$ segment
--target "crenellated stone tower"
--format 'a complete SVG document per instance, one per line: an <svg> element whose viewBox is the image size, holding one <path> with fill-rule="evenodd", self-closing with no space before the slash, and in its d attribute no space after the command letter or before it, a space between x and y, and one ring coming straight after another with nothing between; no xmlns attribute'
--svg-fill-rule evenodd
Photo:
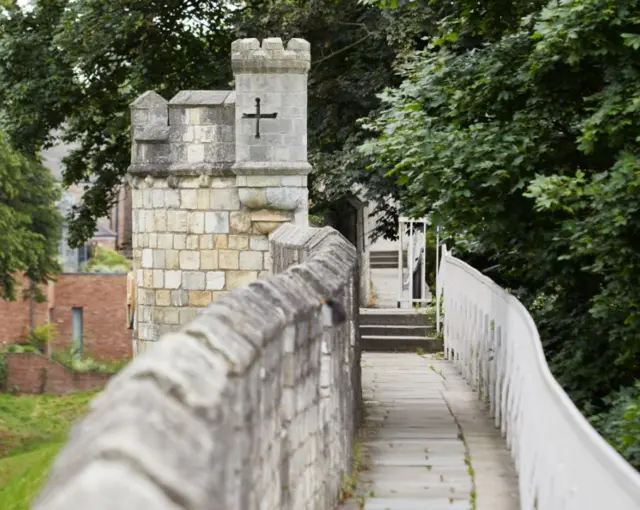
<svg viewBox="0 0 640 510"><path fill-rule="evenodd" d="M267 38L262 44L256 39L237 40L232 45L232 62L236 91L182 91L169 101L152 91L144 93L131 106L132 130L132 160L129 172L133 205L133 251L137 293L133 338L134 352L138 353L162 335L193 319L198 312L222 293L244 285L268 273L271 267L268 235L284 221L306 226L308 222L307 176L311 168L307 160L307 75L310 64L309 42L292 38L285 49L280 38Z"/></svg>

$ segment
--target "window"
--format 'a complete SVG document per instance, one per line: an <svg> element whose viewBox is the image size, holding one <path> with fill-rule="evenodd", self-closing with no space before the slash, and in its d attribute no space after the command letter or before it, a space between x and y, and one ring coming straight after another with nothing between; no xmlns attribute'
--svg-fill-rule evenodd
<svg viewBox="0 0 640 510"><path fill-rule="evenodd" d="M89 260L89 245L86 244L84 245L78 249L78 263L80 266Z"/></svg>
<svg viewBox="0 0 640 510"><path fill-rule="evenodd" d="M77 308L72 308L72 347L82 353L83 345L83 308L79 307Z"/></svg>

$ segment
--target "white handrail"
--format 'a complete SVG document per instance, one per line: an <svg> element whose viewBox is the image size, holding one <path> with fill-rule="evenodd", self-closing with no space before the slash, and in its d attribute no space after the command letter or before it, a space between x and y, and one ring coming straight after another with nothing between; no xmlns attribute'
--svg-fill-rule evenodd
<svg viewBox="0 0 640 510"><path fill-rule="evenodd" d="M520 301L469 265L454 257L443 247L438 275L437 304L443 293L445 306L444 325L445 353L477 391L480 398L487 401L496 425L507 439L519 476L521 510L640 510L640 475L591 426L560 386L549 370L535 323Z"/></svg>
<svg viewBox="0 0 640 510"><path fill-rule="evenodd" d="M407 249L408 257L412 255L413 259L411 274L408 274L403 283L405 287L410 284L410 279L412 278L414 273L418 270L421 256L423 255L423 251L426 243L423 235L418 237L414 235L410 238L408 251Z"/></svg>
<svg viewBox="0 0 640 510"><path fill-rule="evenodd" d="M431 297L427 299L426 268L426 235L429 222L428 218L416 219L404 217L398 217L398 233L399 237L398 248L398 285L397 298L398 306L407 302L412 306L417 303L421 306L429 302ZM420 269L420 298L413 299L414 273ZM404 257L403 252L406 244L407 251L407 265L406 278L403 265ZM408 292L405 298L405 288Z"/></svg>

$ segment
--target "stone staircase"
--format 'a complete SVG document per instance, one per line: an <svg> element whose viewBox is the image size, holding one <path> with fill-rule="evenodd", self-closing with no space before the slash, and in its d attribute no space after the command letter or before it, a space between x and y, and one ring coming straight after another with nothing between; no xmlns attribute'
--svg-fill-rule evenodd
<svg viewBox="0 0 640 510"><path fill-rule="evenodd" d="M418 309L368 308L360 310L360 337L361 347L364 351L379 352L406 352L410 351L437 352L442 351L443 347L442 340L437 338L435 324L435 317L433 313L428 314Z"/></svg>
<svg viewBox="0 0 640 510"><path fill-rule="evenodd" d="M386 251L370 251L370 269L395 269L399 267L398 262L398 251L384 250ZM403 253L403 267L407 267L407 260L406 249Z"/></svg>

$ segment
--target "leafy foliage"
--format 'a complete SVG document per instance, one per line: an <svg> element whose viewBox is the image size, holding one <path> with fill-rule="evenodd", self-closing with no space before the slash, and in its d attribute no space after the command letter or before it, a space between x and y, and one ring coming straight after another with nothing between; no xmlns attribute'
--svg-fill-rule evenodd
<svg viewBox="0 0 640 510"><path fill-rule="evenodd" d="M14 146L28 154L34 154L43 146L51 145L53 129L61 129L65 141L76 145L65 161L64 184L87 183L82 203L73 209L70 227L70 244L77 247L93 235L97 218L108 215L130 161L130 141L128 105L144 91L153 90L168 98L183 89L227 88L231 78L228 57L232 36L231 28L233 3L212 1L172 0L164 2L146 2L135 0L115 3L102 0L33 0L30 11L14 6L0 18L0 101L3 105L3 124Z"/></svg>
<svg viewBox="0 0 640 510"><path fill-rule="evenodd" d="M34 329L29 333L28 340L29 344L42 353L46 353L49 344L58 333L52 323L46 323Z"/></svg>
<svg viewBox="0 0 640 510"><path fill-rule="evenodd" d="M8 353L35 353L39 351L35 346L28 344L13 344L5 347L3 352Z"/></svg>
<svg viewBox="0 0 640 510"><path fill-rule="evenodd" d="M67 349L53 351L51 357L56 361L74 372L92 372L110 374L116 373L124 367L130 360L102 361L97 360L91 356L82 353L79 348L72 347Z"/></svg>
<svg viewBox="0 0 640 510"><path fill-rule="evenodd" d="M64 183L86 185L83 201L71 212L70 244L77 247L93 235L96 218L106 215L113 204L130 160L128 104L144 91L153 89L168 98L181 89L228 88L231 77L229 61L230 43L236 37L304 37L312 43L312 67L309 79L309 153L315 169L311 179L313 210L322 215L328 204L353 194L355 186L365 184L367 193L378 202L387 228L395 226L395 209L386 198L396 190L383 177L365 171L366 161L355 149L363 135L356 122L380 105L376 93L387 86L400 83L393 69L396 57L424 44L421 36L435 30L444 3L433 6L431 2L405 3L397 9L383 9L346 0L328 2L255 0L243 3L240 9L232 2L173 0L159 4L133 0L115 5L101 0L35 0L29 12L11 4L0 19L0 96L3 106L2 122L18 150L30 154L53 143L53 129L62 131L62 140L76 145L65 162Z"/></svg>
<svg viewBox="0 0 640 510"><path fill-rule="evenodd" d="M102 273L123 272L125 273L131 270L131 262L123 255L114 250L106 248L100 245L96 245L92 256L87 264L82 270L89 273L94 272Z"/></svg>
<svg viewBox="0 0 640 510"><path fill-rule="evenodd" d="M600 429L603 435L636 469L640 470L640 434L640 382L633 387L626 388L607 398L609 410L605 413L594 416L591 421L594 425Z"/></svg>
<svg viewBox="0 0 640 510"><path fill-rule="evenodd" d="M34 159L21 156L10 147L4 134L0 133L0 298L11 300L15 299L19 276L22 274L33 283L24 290L38 297L42 297L36 284L47 282L59 269L57 258L57 243L60 236L61 218L54 203L59 197L59 191L49 173L39 162Z"/></svg>
<svg viewBox="0 0 640 510"><path fill-rule="evenodd" d="M357 188L378 203L388 231L395 229L395 209L389 207L388 196L395 192L395 187L381 176L366 171L366 160L356 149L365 134L359 130L358 120L378 108L380 103L376 94L385 87L400 84L394 69L396 58L422 45L421 36L434 28L434 16L428 3L408 5L392 10L381 10L374 6L359 4L349 0L336 0L329 2L301 1L252 2L238 24L238 35L250 37L264 37L276 34L284 39L301 36L311 42L311 70L309 75L308 126L309 157L314 169L310 177L310 194L313 215L328 217L340 206L340 201L353 195Z"/></svg>
<svg viewBox="0 0 640 510"><path fill-rule="evenodd" d="M519 296L533 311L554 373L585 413L605 416L620 388L631 386L640 375L640 293L640 218L638 142L640 138L640 44L636 35L640 21L640 0L572 0L565 2L481 2L464 0L450 4L455 8L428 47L401 65L402 85L382 93L383 110L367 120L364 127L375 137L360 146L376 175L388 175L398 188L397 196L406 214L430 215L435 223L443 226L448 241L462 256ZM492 13L501 5L508 23L496 23ZM633 447L615 443L625 455L637 447L640 436ZM597 422L603 431L610 430L602 420Z"/></svg>

